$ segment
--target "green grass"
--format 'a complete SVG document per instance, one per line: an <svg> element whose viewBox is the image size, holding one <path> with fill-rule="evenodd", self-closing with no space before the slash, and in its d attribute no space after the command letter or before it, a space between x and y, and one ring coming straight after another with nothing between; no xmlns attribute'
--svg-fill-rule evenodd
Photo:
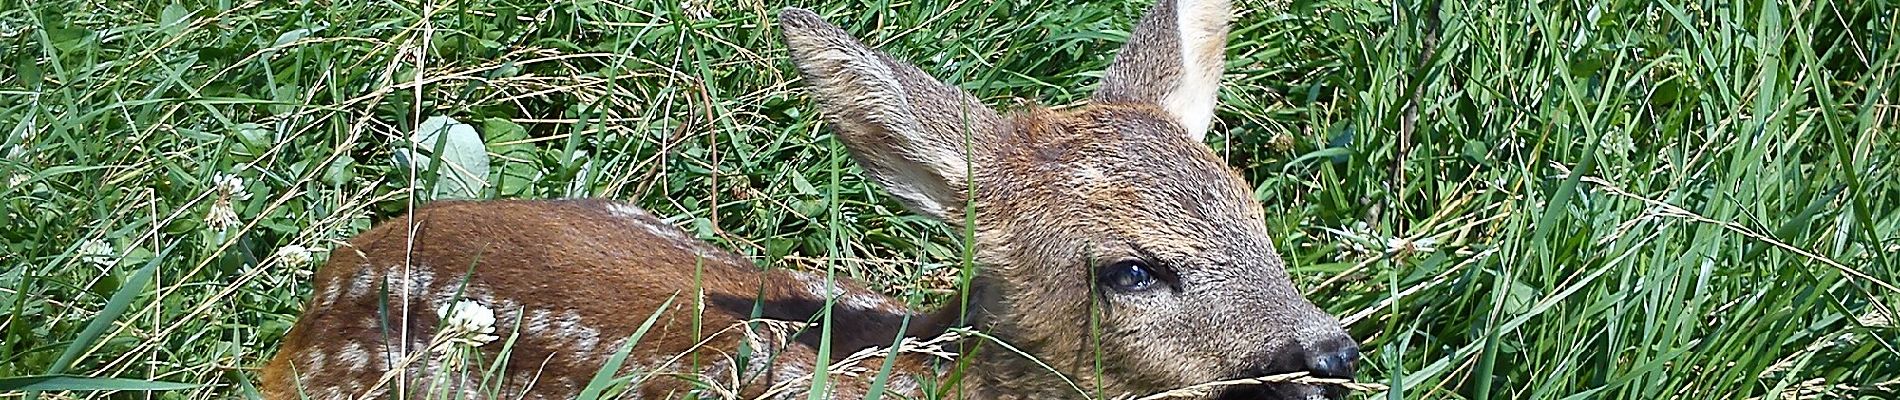
<svg viewBox="0 0 1900 400"><path fill-rule="evenodd" d="M1214 147L1258 186L1279 250L1316 303L1347 319L1367 350L1360 379L1392 385L1394 398L1900 398L1900 316L1880 311L1900 308L1900 143L1900 14L1892 2L1559 2L1524 4L1239 0ZM896 294L956 281L962 253L953 230L904 211L868 183L822 127L770 23L782 1L603 1L466 0L422 6L414 2L8 0L0 4L0 283L0 377L64 373L202 384L160 398L234 397L298 315L314 263L272 256L286 244L323 250L435 193L444 173L411 174L396 158L418 122L445 115L476 127L493 163L480 197L535 198L596 196L631 199L710 240L761 261L821 271L834 258L839 272ZM1082 102L1146 0L865 1L806 4L873 44L1002 106ZM216 230L206 216L227 197L240 225ZM216 190L216 174L237 174L249 198Z"/></svg>

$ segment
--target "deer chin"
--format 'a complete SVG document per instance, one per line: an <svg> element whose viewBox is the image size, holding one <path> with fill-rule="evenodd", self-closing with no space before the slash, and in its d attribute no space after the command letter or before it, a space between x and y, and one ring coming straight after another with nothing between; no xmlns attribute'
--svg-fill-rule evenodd
<svg viewBox="0 0 1900 400"><path fill-rule="evenodd" d="M1261 385L1233 387L1220 393L1215 399L1220 400L1336 400L1344 398L1345 390L1336 387L1299 384L1267 384Z"/></svg>

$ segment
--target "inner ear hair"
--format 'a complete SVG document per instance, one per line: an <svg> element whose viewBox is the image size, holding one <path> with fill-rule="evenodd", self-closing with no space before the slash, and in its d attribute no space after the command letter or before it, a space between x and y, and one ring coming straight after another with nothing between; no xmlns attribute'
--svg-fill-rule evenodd
<svg viewBox="0 0 1900 400"><path fill-rule="evenodd" d="M786 8L779 17L792 58L813 90L837 137L872 179L916 213L955 223L964 207L968 176L982 157L988 137L1005 125L1000 116L960 89L941 82L909 64L873 50L809 10Z"/></svg>
<svg viewBox="0 0 1900 400"><path fill-rule="evenodd" d="M1217 103L1231 8L1230 0L1160 0L1141 20L1104 74L1102 86L1093 97L1100 103L1139 103L1160 106L1195 141L1203 140L1212 122Z"/></svg>

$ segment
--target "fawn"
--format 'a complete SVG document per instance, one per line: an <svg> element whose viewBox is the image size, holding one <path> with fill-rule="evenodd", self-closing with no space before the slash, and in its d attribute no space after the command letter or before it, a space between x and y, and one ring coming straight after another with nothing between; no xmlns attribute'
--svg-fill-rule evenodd
<svg viewBox="0 0 1900 400"><path fill-rule="evenodd" d="M371 229L337 250L319 273L306 311L262 374L263 393L269 398L442 397L573 398L618 350L632 345L616 375L637 377L623 397L793 398L807 396L814 380L824 378L827 398L862 398L888 355L893 371L882 383L885 395L915 399L935 392L976 399L1046 399L1143 395L1205 382L1299 371L1322 377L1352 378L1358 347L1340 325L1297 292L1272 245L1251 188L1201 141L1213 121L1231 7L1228 0L1161 0L1142 19L1110 66L1089 105L1062 111L1035 108L1004 115L905 63L868 48L811 11L787 7L779 17L786 44L838 137L871 178L911 210L973 232L977 273L966 304L925 313L861 286L799 271L764 268L696 239L634 206L607 200L438 202ZM484 359L507 359L495 373L460 371L430 352L445 348L439 332L468 323L461 306L472 304L494 322L481 340L463 342ZM1339 388L1273 382L1201 392L1209 398L1338 398ZM819 371L819 324L829 324L830 366ZM968 336L952 337L961 323L1011 347L1005 348ZM627 342L651 315L650 327L636 344ZM909 345L881 354L903 336ZM831 319L818 317L830 303Z"/></svg>

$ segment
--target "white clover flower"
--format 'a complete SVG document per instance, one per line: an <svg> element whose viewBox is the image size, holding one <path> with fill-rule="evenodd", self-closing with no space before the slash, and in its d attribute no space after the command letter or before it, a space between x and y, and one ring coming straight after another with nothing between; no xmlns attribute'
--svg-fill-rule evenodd
<svg viewBox="0 0 1900 400"><path fill-rule="evenodd" d="M1436 250L1437 239L1429 237L1416 240L1412 240L1405 238L1392 237L1386 239L1386 251L1403 251L1417 253L1430 253Z"/></svg>
<svg viewBox="0 0 1900 400"><path fill-rule="evenodd" d="M241 201L250 199L253 195L245 189L245 183L242 177L235 174L214 173L213 178L213 182L214 188L218 193L221 198L229 199L235 201Z"/></svg>
<svg viewBox="0 0 1900 400"><path fill-rule="evenodd" d="M99 239L91 239L81 244L77 253L82 261L104 267L109 267L115 265L118 261L117 251L108 243Z"/></svg>
<svg viewBox="0 0 1900 400"><path fill-rule="evenodd" d="M494 334L495 313L490 309L474 301L463 300L443 307L438 310L439 324L441 330L446 334L451 336L451 341L474 347L478 347L498 339Z"/></svg>
<svg viewBox="0 0 1900 400"><path fill-rule="evenodd" d="M216 231L223 231L239 224L239 218L231 203L227 200L222 198L214 201L205 218L204 223L208 229Z"/></svg>
<svg viewBox="0 0 1900 400"><path fill-rule="evenodd" d="M222 231L240 224L239 217L232 202L251 199L252 194L246 190L243 178L235 174L213 173L212 182L212 191L216 194L204 220L206 227L215 231Z"/></svg>
<svg viewBox="0 0 1900 400"><path fill-rule="evenodd" d="M682 5L682 11L690 17L697 21L702 21L712 19L713 17L712 11L698 0L685 0Z"/></svg>
<svg viewBox="0 0 1900 400"><path fill-rule="evenodd" d="M282 247L275 251L275 256L294 266L301 266L309 263L313 261L312 250L306 247L295 244L291 244Z"/></svg>
<svg viewBox="0 0 1900 400"><path fill-rule="evenodd" d="M1371 253L1371 250L1366 248L1364 243L1373 242L1373 235L1361 232L1368 232L1368 227L1366 223L1362 221L1356 222L1350 226L1342 229L1337 229L1326 227L1319 227L1319 229L1329 232L1344 239L1345 245L1344 249L1353 253Z"/></svg>
<svg viewBox="0 0 1900 400"><path fill-rule="evenodd" d="M8 182L8 187L18 187L22 185L32 177L26 174L16 174L9 177Z"/></svg>
<svg viewBox="0 0 1900 400"><path fill-rule="evenodd" d="M1438 238L1428 237L1415 239L1393 236L1386 236L1372 230L1367 223L1361 221L1354 223L1349 227L1342 229L1320 227L1318 228L1345 239L1345 250L1355 253L1363 254L1396 253L1435 253L1438 242ZM1380 247L1376 249L1368 247Z"/></svg>

